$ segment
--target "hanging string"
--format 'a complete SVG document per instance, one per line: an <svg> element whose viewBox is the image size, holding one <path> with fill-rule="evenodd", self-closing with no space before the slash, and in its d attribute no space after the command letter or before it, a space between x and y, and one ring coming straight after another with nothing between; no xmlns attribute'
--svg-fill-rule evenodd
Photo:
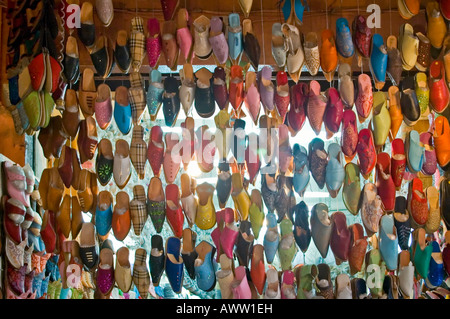
<svg viewBox="0 0 450 319"><path fill-rule="evenodd" d="M328 1L326 0L326 23L327 29L329 29L328 14Z"/></svg>
<svg viewBox="0 0 450 319"><path fill-rule="evenodd" d="M360 12L359 0L357 0L357 7L358 14L359 16Z"/></svg>
<svg viewBox="0 0 450 319"><path fill-rule="evenodd" d="M263 8L263 1L261 0L261 21L262 37L263 51L263 62L264 66L266 64L265 51L265 38L264 25ZM255 72L258 72L258 70L255 70Z"/></svg>

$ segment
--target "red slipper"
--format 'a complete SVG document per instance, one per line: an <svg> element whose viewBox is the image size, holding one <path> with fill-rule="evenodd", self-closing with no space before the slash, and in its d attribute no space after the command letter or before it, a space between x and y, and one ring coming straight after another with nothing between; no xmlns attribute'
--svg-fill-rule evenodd
<svg viewBox="0 0 450 319"><path fill-rule="evenodd" d="M159 177L164 156L163 132L160 126L152 126L150 133L150 137L148 147L148 151L147 156L154 175Z"/></svg>
<svg viewBox="0 0 450 319"><path fill-rule="evenodd" d="M173 232L176 237L180 238L182 237L184 220L184 215L182 210L182 206L180 204L180 192L178 186L174 184L167 185L165 190L166 198L166 214L167 220Z"/></svg>
<svg viewBox="0 0 450 319"><path fill-rule="evenodd" d="M41 91L45 83L46 77L46 63L44 53L41 53L35 57L30 63L28 66L29 74L30 72L31 82L32 86L35 91Z"/></svg>
<svg viewBox="0 0 450 319"><path fill-rule="evenodd" d="M425 194L423 190L423 186L422 182L419 178L415 178L409 183L408 200L408 210L411 215L411 224L413 228L418 228L425 225L429 215L428 202Z"/></svg>
<svg viewBox="0 0 450 319"><path fill-rule="evenodd" d="M376 184L379 197L380 196L385 211L393 211L395 207L396 190L395 187L394 182L391 176L391 159L388 153L382 152L377 155L377 165Z"/></svg>
<svg viewBox="0 0 450 319"><path fill-rule="evenodd" d="M360 169L361 173L365 179L369 179L368 178L374 168L376 164L376 151L372 131L366 128L360 131L358 137L357 151L359 162Z"/></svg>
<svg viewBox="0 0 450 319"><path fill-rule="evenodd" d="M392 150L391 155L392 153L391 166L391 175L395 186L398 191L401 186L403 178L406 168L406 158L403 140L399 138L392 140L392 147L391 145Z"/></svg>

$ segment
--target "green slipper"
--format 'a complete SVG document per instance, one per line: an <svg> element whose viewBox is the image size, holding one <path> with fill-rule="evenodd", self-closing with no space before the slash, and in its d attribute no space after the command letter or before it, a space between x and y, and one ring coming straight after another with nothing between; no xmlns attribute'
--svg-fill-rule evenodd
<svg viewBox="0 0 450 319"><path fill-rule="evenodd" d="M23 103L26 114L29 120L30 126L32 129L36 130L38 127L40 123L41 115L41 104L39 96L39 94L37 91L33 91L24 99Z"/></svg>

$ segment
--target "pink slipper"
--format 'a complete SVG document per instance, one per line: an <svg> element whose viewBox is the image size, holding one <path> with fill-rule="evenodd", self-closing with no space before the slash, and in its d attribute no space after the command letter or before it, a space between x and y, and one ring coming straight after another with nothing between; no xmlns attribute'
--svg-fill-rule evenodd
<svg viewBox="0 0 450 319"><path fill-rule="evenodd" d="M320 85L317 81L313 80L310 83L310 90L309 99L307 107L307 116L310 124L316 135L319 135L321 129L326 108L326 103L325 98L320 92Z"/></svg>
<svg viewBox="0 0 450 319"><path fill-rule="evenodd" d="M373 104L373 95L371 78L366 74L363 73L358 76L358 95L356 101L355 100L356 109L358 113L359 119L361 123L368 118L372 110Z"/></svg>
<svg viewBox="0 0 450 319"><path fill-rule="evenodd" d="M7 191L10 196L20 201L24 206L28 207L29 203L26 199L25 190L27 189L26 178L25 174L22 167L9 161L5 161L4 165L6 173L7 179Z"/></svg>
<svg viewBox="0 0 450 319"><path fill-rule="evenodd" d="M183 8L178 10L177 29L177 40L180 51L182 55L185 58L186 62L190 63L192 59L194 51L192 50L193 46L193 38L191 33L188 27L188 23L189 17L187 10Z"/></svg>
<svg viewBox="0 0 450 319"><path fill-rule="evenodd" d="M256 73L250 71L246 73L245 86L245 94L244 101L248 111L253 121L256 125L258 121L260 110L260 95L256 85L257 85L256 78Z"/></svg>
<svg viewBox="0 0 450 319"><path fill-rule="evenodd" d="M163 169L166 181L169 184L174 183L175 180L180 168L181 160L180 151L177 145L179 142L179 138L177 134L173 133L167 133L165 136L166 148L164 157L163 162Z"/></svg>

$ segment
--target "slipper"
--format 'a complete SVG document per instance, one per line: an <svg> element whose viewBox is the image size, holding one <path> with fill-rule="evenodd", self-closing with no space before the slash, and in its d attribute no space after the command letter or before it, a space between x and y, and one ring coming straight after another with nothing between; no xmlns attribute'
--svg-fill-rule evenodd
<svg viewBox="0 0 450 319"><path fill-rule="evenodd" d="M95 117L98 124L100 128L104 130L107 129L111 122L113 111L111 94L111 90L107 84L99 84L97 91L97 97L95 101Z"/></svg>
<svg viewBox="0 0 450 319"><path fill-rule="evenodd" d="M280 70L284 69L286 65L287 55L287 50L288 50L282 29L281 23L274 23L272 26L272 32L271 49L272 55L277 65Z"/></svg>
<svg viewBox="0 0 450 319"><path fill-rule="evenodd" d="M138 72L142 64L144 57L145 57L146 39L144 33L143 20L140 16L136 16L131 19L130 49L130 51L132 62L132 72Z"/></svg>
<svg viewBox="0 0 450 319"><path fill-rule="evenodd" d="M356 148L358 156L358 161L360 168L361 174L365 179L369 179L368 178L372 171L375 167L376 163L376 149L374 143L373 134L371 130L367 129L361 129L358 135L358 143Z"/></svg>
<svg viewBox="0 0 450 319"><path fill-rule="evenodd" d="M195 97L195 93L196 85L193 70L192 64L188 63L185 63L182 70L180 70L181 85L179 90L180 100L182 106L186 116L189 116L191 112Z"/></svg>
<svg viewBox="0 0 450 319"><path fill-rule="evenodd" d="M195 197L191 187L193 182L194 182L191 178L187 173L183 173L180 178L181 188L181 195L180 200L182 205L183 211L190 227L195 223L197 211L198 203L198 199Z"/></svg>
<svg viewBox="0 0 450 319"><path fill-rule="evenodd" d="M129 146L127 141L120 139L116 141L114 156L113 173L114 180L117 186L121 189L125 187L129 180L131 176L131 164Z"/></svg>
<svg viewBox="0 0 450 319"><path fill-rule="evenodd" d="M138 248L135 252L135 258L132 275L133 282L140 295L140 299L141 298L146 300L149 292L150 283L151 285L149 271L147 265L147 251L143 248Z"/></svg>
<svg viewBox="0 0 450 319"><path fill-rule="evenodd" d="M277 85L275 94L274 99L274 103L278 112L277 113L280 118L282 123L284 123L285 118L289 108L290 100L290 91L288 81L287 73L283 71L278 71L276 78L276 85Z"/></svg>
<svg viewBox="0 0 450 319"><path fill-rule="evenodd" d="M165 136L165 142L166 146L163 161L163 168L165 180L168 184L172 184L175 180L180 168L181 161L181 157L179 149L179 136L175 133L167 133Z"/></svg>
<svg viewBox="0 0 450 319"><path fill-rule="evenodd" d="M257 88L257 76L255 72L247 71L245 79L245 86L244 95L245 93L244 101L248 111L255 125L259 122L258 121L260 110L260 95Z"/></svg>
<svg viewBox="0 0 450 319"><path fill-rule="evenodd" d="M337 67L338 61L337 49L334 38L334 34L332 30L327 29L322 31L321 35L322 43L320 54L321 67L328 82L331 82L334 76L335 71Z"/></svg>
<svg viewBox="0 0 450 319"><path fill-rule="evenodd" d="M77 41L74 36L69 36L66 43L64 61L64 74L68 82L74 84L77 82L80 75L79 62L79 51Z"/></svg>
<svg viewBox="0 0 450 319"><path fill-rule="evenodd" d="M412 173L416 173L421 171L423 164L425 149L423 145L420 140L420 136L418 132L413 130L406 135L405 146L407 164L408 170Z"/></svg>
<svg viewBox="0 0 450 319"><path fill-rule="evenodd" d="M162 27L162 50L164 53L166 63L168 67L172 70L176 70L177 63L179 54L179 48L176 40L177 26L175 21L164 21Z"/></svg>
<svg viewBox="0 0 450 319"><path fill-rule="evenodd" d="M214 71L213 78L213 88L214 98L219 107L220 110L224 109L228 110L228 104L229 100L228 91L226 80L226 74L224 68L217 66Z"/></svg>
<svg viewBox="0 0 450 319"><path fill-rule="evenodd" d="M322 203L314 205L311 211L311 221L310 219L311 227L311 233L313 241L322 257L326 256L328 252L332 231L332 224L329 218L328 213L328 206Z"/></svg>
<svg viewBox="0 0 450 319"><path fill-rule="evenodd" d="M209 70L205 68L201 68L194 74L197 79L196 84L197 86L195 90L195 98L194 105L196 110L200 117L205 118L209 118L214 114L215 110L215 106L213 90L212 83L211 79L213 75Z"/></svg>
<svg viewBox="0 0 450 319"><path fill-rule="evenodd" d="M80 122L80 114L78 101L76 91L72 89L67 89L65 96L65 105L63 114L62 119L63 126L66 133L73 139L78 134Z"/></svg>
<svg viewBox="0 0 450 319"><path fill-rule="evenodd" d="M258 72L259 78L259 90L262 104L266 112L271 112L274 108L274 99L275 89L274 85L272 81L272 71L270 67L264 66L260 72Z"/></svg>
<svg viewBox="0 0 450 319"><path fill-rule="evenodd" d="M320 133L322 127L323 119L325 112L327 103L324 95L320 93L320 85L316 80L312 80L309 85L309 97L306 112L309 122L316 136Z"/></svg>
<svg viewBox="0 0 450 319"><path fill-rule="evenodd" d="M96 36L95 28L93 12L94 11L93 4L89 2L83 2L80 13L80 17L81 27L77 30L79 38L84 45L88 48L92 47L95 42L95 34Z"/></svg>
<svg viewBox="0 0 450 319"><path fill-rule="evenodd" d="M130 215L134 232L136 236L140 236L147 220L148 216L146 205L146 199L145 190L142 185L135 185L133 188L133 192L134 198L130 202L129 206L130 210Z"/></svg>
<svg viewBox="0 0 450 319"><path fill-rule="evenodd" d="M235 61L239 59L243 50L243 43L242 28L240 22L240 18L238 13L231 13L228 18L229 22L228 31L228 41L229 53L231 60Z"/></svg>
<svg viewBox="0 0 450 319"><path fill-rule="evenodd" d="M126 135L130 132L132 124L132 116L131 107L128 98L128 89L124 86L120 86L116 88L115 94L114 117L115 122L122 134Z"/></svg>
<svg viewBox="0 0 450 319"><path fill-rule="evenodd" d="M203 15L201 15L193 22L194 28L194 52L197 57L202 60L205 60L209 58L213 51L211 45L209 41L210 27L210 19Z"/></svg>
<svg viewBox="0 0 450 319"><path fill-rule="evenodd" d="M195 268L195 262L198 256L198 253L195 247L197 235L193 230L189 228L183 229L182 242L181 256L182 256L185 267L190 278L194 280L196 279Z"/></svg>
<svg viewBox="0 0 450 319"><path fill-rule="evenodd" d="M229 95L229 99L235 113L239 116L241 112L241 106L244 99L244 81L243 68L238 65L232 65L230 72Z"/></svg>
<svg viewBox="0 0 450 319"><path fill-rule="evenodd" d="M123 30L118 30L114 51L114 60L117 66L122 73L126 74L129 72L131 65L131 56L129 44L129 40L127 31Z"/></svg>
<svg viewBox="0 0 450 319"><path fill-rule="evenodd" d="M389 136L391 141L396 138L398 132L403 122L403 116L401 108L400 99L400 92L397 86L392 86L388 89L389 101L389 112L391 120L390 134Z"/></svg>
<svg viewBox="0 0 450 319"><path fill-rule="evenodd" d="M153 172L154 176L159 176L164 156L164 151L163 134L162 130L160 126L153 126L150 131L150 140L149 138L147 157Z"/></svg>
<svg viewBox="0 0 450 319"><path fill-rule="evenodd" d="M355 103L360 123L363 123L369 116L372 110L373 104L373 96L371 79L368 75L363 73L358 76L358 84L357 97Z"/></svg>
<svg viewBox="0 0 450 319"><path fill-rule="evenodd" d="M321 64L320 59L320 52L318 42L318 38L317 33L313 32L308 32L304 40L303 44L305 56L305 63L310 75L315 76L318 72Z"/></svg>
<svg viewBox="0 0 450 319"><path fill-rule="evenodd" d="M147 145L143 139L144 135L144 128L139 125L134 126L130 145L130 158L132 163L135 170L138 175L139 179L143 179L145 175L145 166L147 159Z"/></svg>
<svg viewBox="0 0 450 319"><path fill-rule="evenodd" d="M267 285L266 289L264 293L264 299L281 299L281 292L279 280L278 275L278 271L274 268L270 267L267 271L267 277L266 279Z"/></svg>
<svg viewBox="0 0 450 319"><path fill-rule="evenodd" d="M284 23L282 26L282 30L286 43L287 48L287 52L286 65L291 78L296 84L300 77L303 66L305 62L305 55L303 49L299 31L296 26Z"/></svg>
<svg viewBox="0 0 450 319"><path fill-rule="evenodd" d="M182 211L182 207L180 203L180 192L178 186L175 184L168 184L165 189L166 201L166 215L168 223L171 228L173 233L175 237L182 238L184 220L184 216Z"/></svg>
<svg viewBox="0 0 450 319"><path fill-rule="evenodd" d="M96 124L95 120L91 115L82 120L80 124L80 129L78 135L77 143L80 156L81 165L88 160L93 159L95 151L97 147L98 140L97 135Z"/></svg>
<svg viewBox="0 0 450 319"><path fill-rule="evenodd" d="M122 241L126 238L131 228L131 217L129 205L130 200L128 194L124 191L119 191L116 195L116 199L115 204L113 209L112 222L112 228L114 236L117 240Z"/></svg>
<svg viewBox="0 0 450 319"><path fill-rule="evenodd" d="M387 74L391 81L393 85L398 86L401 80L401 75L403 68L401 54L398 48L398 41L396 36L391 35L387 38L386 43L388 56L387 69Z"/></svg>
<svg viewBox="0 0 450 319"><path fill-rule="evenodd" d="M398 242L397 231L394 225L394 220L393 215L384 215L380 221L380 230L379 247L381 255L386 264L387 270L396 270L398 265Z"/></svg>
<svg viewBox="0 0 450 319"><path fill-rule="evenodd" d="M146 99L148 109L151 121L155 121L158 113L163 101L162 98L164 91L162 76L160 72L156 69L153 69L150 74L150 81L147 92ZM180 90L180 96L181 94L181 88Z"/></svg>
<svg viewBox="0 0 450 319"><path fill-rule="evenodd" d="M215 272L215 268L214 255L216 252L216 248L208 242L203 240L195 248L197 254L197 258L194 265L195 269L196 281L199 288L200 289L207 292L212 290L215 286L216 282L216 276L210 274Z"/></svg>
<svg viewBox="0 0 450 319"><path fill-rule="evenodd" d="M373 131L375 146L379 149L384 146L390 131L391 125L391 118L389 112L387 108L387 102L386 93L378 91L373 94L373 108L372 123Z"/></svg>
<svg viewBox="0 0 450 319"><path fill-rule="evenodd" d="M178 45L181 53L187 63L191 62L193 55L193 40L192 35L188 27L189 15L185 8L178 9L177 18L177 25L176 36Z"/></svg>
<svg viewBox="0 0 450 319"><path fill-rule="evenodd" d="M149 66L154 69L157 67L161 55L162 49L162 41L159 22L157 18L150 18L147 22L148 35L146 45L146 50L149 63Z"/></svg>
<svg viewBox="0 0 450 319"><path fill-rule="evenodd" d="M162 97L163 105L163 112L166 126L170 127L174 126L178 117L180 110L180 104L179 87L180 85L179 80L172 76L168 76L164 81L164 92Z"/></svg>
<svg viewBox="0 0 450 319"><path fill-rule="evenodd" d="M165 271L169 281L169 283L173 291L177 294L181 293L182 286L183 282L184 273L183 268L183 259L180 254L181 248L181 242L179 238L175 237L169 237L166 241L166 246L165 248L166 254Z"/></svg>
<svg viewBox="0 0 450 319"><path fill-rule="evenodd" d="M254 32L252 22L250 19L245 19L242 21L243 37L243 49L250 63L253 67L256 73L258 71L258 67L261 54L261 49L257 38Z"/></svg>
<svg viewBox="0 0 450 319"><path fill-rule="evenodd" d="M372 41L370 61L369 66L374 79L375 84L375 88L379 90L383 88L385 84L387 64L388 60L388 55L386 47L384 43L383 38L380 34L377 33L372 36Z"/></svg>
<svg viewBox="0 0 450 319"><path fill-rule="evenodd" d="M217 16L211 18L210 24L209 41L211 45L214 54L217 60L219 65L224 65L228 59L229 51L228 43L223 32L223 22L221 18Z"/></svg>
<svg viewBox="0 0 450 319"><path fill-rule="evenodd" d="M327 100L327 104L323 120L327 134L327 138L331 138L333 135L339 131L343 117L344 111L344 106L338 90L332 87L325 92Z"/></svg>
<svg viewBox="0 0 450 319"><path fill-rule="evenodd" d="M216 223L216 219L214 206L213 201L213 196L215 188L214 186L205 182L201 184L196 187L196 191L198 196L198 203L197 212L196 216L195 223L199 228L204 230L211 229Z"/></svg>
<svg viewBox="0 0 450 319"><path fill-rule="evenodd" d="M149 258L149 265L151 278L151 282L155 287L159 285L162 275L164 271L165 263L165 259L163 239L160 235L152 235L151 240L151 250Z"/></svg>
<svg viewBox="0 0 450 319"><path fill-rule="evenodd" d="M107 36L103 35L95 40L95 45L90 53L91 60L98 75L105 79L105 78L109 77L110 73L111 73L114 59L112 46L111 41Z"/></svg>
<svg viewBox="0 0 450 319"><path fill-rule="evenodd" d="M362 270L365 258L365 254L368 246L367 236L365 236L363 227L360 223L356 223L349 226L349 228L351 235L351 241L349 249L348 260L350 268L350 275L354 275Z"/></svg>
<svg viewBox="0 0 450 319"><path fill-rule="evenodd" d="M429 233L433 233L439 229L440 223L440 202L439 193L436 187L432 186L428 186L425 190L426 197L429 204L429 216L425 225L425 230Z"/></svg>
<svg viewBox="0 0 450 319"><path fill-rule="evenodd" d="M131 289L132 281L131 266L129 260L129 250L127 246L123 246L116 251L116 256L114 272L114 277L118 287L121 290L125 293Z"/></svg>
<svg viewBox="0 0 450 319"><path fill-rule="evenodd" d="M423 163L421 171L422 173L429 176L433 175L436 171L437 167L437 162L436 153L435 149L433 145L433 134L430 132L424 132L420 134L420 140L423 144L425 148L423 160Z"/></svg>
<svg viewBox="0 0 450 319"><path fill-rule="evenodd" d="M148 187L147 200L147 212L151 219L153 225L157 233L161 233L166 216L166 212L165 195L161 180L157 177L152 177L152 178Z"/></svg>
<svg viewBox="0 0 450 319"><path fill-rule="evenodd" d="M139 124L144 114L145 109L146 105L146 98L144 90L144 86L142 78L140 72L130 72L130 80L131 86L128 90L128 99L130 103L133 124L135 125Z"/></svg>
<svg viewBox="0 0 450 319"><path fill-rule="evenodd" d="M96 227L92 222L88 222L83 224L80 234L80 238L79 251L81 259L84 265L89 269L91 269L97 265L98 259L98 253L99 247L96 238Z"/></svg>
<svg viewBox="0 0 450 319"><path fill-rule="evenodd" d="M333 143L328 146L328 155L329 159L326 168L325 178L328 191L330 194L331 198L336 198L342 185L344 181L345 176L345 172L344 168L342 164L342 153L340 145L337 143Z"/></svg>
<svg viewBox="0 0 450 319"><path fill-rule="evenodd" d="M82 78L79 91L79 101L82 113L86 117L94 114L95 108L95 103L97 96L97 91L94 79L94 71L90 68L85 68L83 72Z"/></svg>

